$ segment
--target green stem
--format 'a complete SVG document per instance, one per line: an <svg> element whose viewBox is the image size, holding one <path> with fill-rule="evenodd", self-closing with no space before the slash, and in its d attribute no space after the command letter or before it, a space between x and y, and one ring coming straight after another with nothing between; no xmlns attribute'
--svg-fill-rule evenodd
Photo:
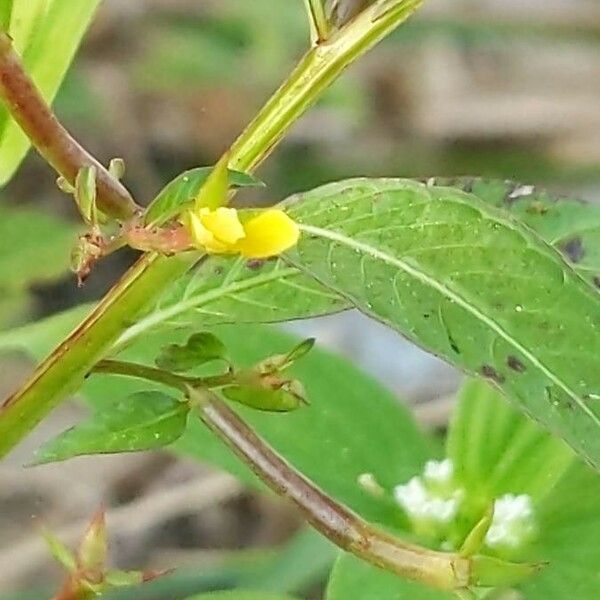
<svg viewBox="0 0 600 600"><path fill-rule="evenodd" d="M35 371L28 382L0 407L0 456L5 455L55 407L81 386L87 373L110 352L117 339L134 323L140 312L151 304L158 294L190 268L198 258L194 252L171 258L163 257L152 253L143 256L123 277L84 321ZM409 17L420 4L422 0L398 0L390 10L381 13L381 3L375 4L325 42L309 51L288 79L234 144L230 154L230 167L242 171L252 171L267 157L290 127L318 98L329 85L354 61Z"/></svg>
<svg viewBox="0 0 600 600"><path fill-rule="evenodd" d="M137 313L148 303L152 290L161 289L165 281L182 275L190 266L189 258L184 256L167 260L154 254L143 256L117 283L94 310L46 360L36 369L31 377L20 390L6 400L0 408L0 455L5 454L62 401L81 387L87 374L111 347L114 341L130 323Z"/></svg>
<svg viewBox="0 0 600 600"><path fill-rule="evenodd" d="M232 146L230 160L230 168L242 171L251 171L268 156L291 126L356 59L366 52L406 20L421 4L423 0L398 0L393 7L381 14L382 1L373 5L343 28L335 33L326 41L311 49L303 58L284 84L275 93L255 119Z"/></svg>
<svg viewBox="0 0 600 600"><path fill-rule="evenodd" d="M311 40L313 44L318 44L328 39L331 32L331 27L324 8L323 0L305 0L305 4L311 27Z"/></svg>
<svg viewBox="0 0 600 600"><path fill-rule="evenodd" d="M142 379L166 385L187 393L189 387L211 389L226 386L234 382L235 379L233 373L206 377L192 377L180 375L161 369L139 364L116 360L111 360L107 359L99 362L93 368L93 373L100 373L120 375Z"/></svg>

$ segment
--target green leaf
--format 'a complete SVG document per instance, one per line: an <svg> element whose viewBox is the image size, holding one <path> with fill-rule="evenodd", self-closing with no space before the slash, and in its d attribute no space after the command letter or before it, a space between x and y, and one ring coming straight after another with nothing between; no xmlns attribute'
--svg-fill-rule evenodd
<svg viewBox="0 0 600 600"><path fill-rule="evenodd" d="M556 247L581 275L600 289L600 206L570 198L556 197L541 189L508 181L467 178L433 179L434 185L456 187L472 193L488 203L509 212L534 230L546 241Z"/></svg>
<svg viewBox="0 0 600 600"><path fill-rule="evenodd" d="M474 196L455 189L430 187L405 180L357 180L333 184L296 197L288 205L289 214L299 222L304 233L297 247L288 254L288 260L334 290L346 296L357 308L400 332L418 344L468 372L490 379L546 428L561 436L596 467L600 468L600 371L596 362L600 347L600 295L565 263L560 256L518 222Z"/></svg>
<svg viewBox="0 0 600 600"><path fill-rule="evenodd" d="M265 591L293 593L304 590L322 580L331 567L337 554L337 548L328 540L312 529L306 528L297 533L284 547L277 549L271 561L264 565L258 565L244 580L241 586L248 589L259 589Z"/></svg>
<svg viewBox="0 0 600 600"><path fill-rule="evenodd" d="M288 266L282 261L249 261L239 258L214 257L191 271L175 283L149 312L141 316L123 334L117 344L118 348L151 331L181 329L191 330L223 323L255 323L276 322L335 313L347 308L347 301L328 290L313 279ZM69 333L94 306L88 304L0 334L0 350L21 349L38 359L42 358Z"/></svg>
<svg viewBox="0 0 600 600"><path fill-rule="evenodd" d="M144 315L123 334L121 344L158 327L185 327L190 329L224 323L254 323L277 322L335 313L348 308L349 303L314 280L279 260L251 261L240 258L212 257L185 275L166 291L154 308Z"/></svg>
<svg viewBox="0 0 600 600"><path fill-rule="evenodd" d="M228 354L227 349L223 343L213 334L209 332L202 332L191 335L185 345L172 344L168 345L163 348L155 361L158 367L167 370L177 372L183 372L191 370L208 362L221 359L226 360Z"/></svg>
<svg viewBox="0 0 600 600"><path fill-rule="evenodd" d="M327 590L326 600L456 600L454 594L438 591L417 583L402 579L393 574L370 565L349 554L341 554L333 569Z"/></svg>
<svg viewBox="0 0 600 600"><path fill-rule="evenodd" d="M281 261L248 261L238 258L213 257L189 273L166 292L155 309L144 317L125 334L125 340L160 325L195 327L226 322L274 322L329 314L346 309L350 303L314 280ZM530 200L522 195L508 203L502 199L524 187L497 181L477 181L477 191L487 203L500 204L526 218L529 226L537 230L548 243L572 235L586 223L596 223L600 218L600 207L581 203L573 200L553 201L543 192L535 193ZM594 256L600 256L600 235L587 249L584 260L579 266L581 273L593 278L596 264L600 273L600 257L595 264L591 262ZM546 213L547 221L532 212L528 203L544 202L550 207ZM474 185L472 179L461 185Z"/></svg>
<svg viewBox="0 0 600 600"><path fill-rule="evenodd" d="M71 224L39 211L27 208L14 209L0 203L0 287L4 290L18 291L33 282L49 281L68 270L70 249L77 231Z"/></svg>
<svg viewBox="0 0 600 600"><path fill-rule="evenodd" d="M19 54L23 54L36 31L48 8L49 0L4 0L2 9L4 16L4 29L11 35L16 50Z"/></svg>
<svg viewBox="0 0 600 600"><path fill-rule="evenodd" d="M8 31L10 27L13 0L0 0L0 26L4 31Z"/></svg>
<svg viewBox="0 0 600 600"><path fill-rule="evenodd" d="M539 528L541 532L540 537L535 549L536 554L549 562L549 566L542 571L539 575L522 585L524 596L527 600L562 600L566 598L576 598L580 600L596 600L600 586L600 546L598 542L600 535L600 512L597 507L600 496L600 478L596 472L580 463L575 463L540 506Z"/></svg>
<svg viewBox="0 0 600 600"><path fill-rule="evenodd" d="M52 102L56 94L100 0L52 0L13 0L10 31L17 49L21 53L26 71L36 83L46 101ZM0 108L0 185L5 184L11 177L23 159L30 145L28 139L4 108Z"/></svg>
<svg viewBox="0 0 600 600"><path fill-rule="evenodd" d="M29 356L39 360L49 353L89 312L94 305L84 304L29 324L0 333L0 351L23 351Z"/></svg>
<svg viewBox="0 0 600 600"><path fill-rule="evenodd" d="M184 172L169 183L165 187L157 196L148 207L145 216L145 226L157 226L175 217L187 208L192 206L196 197L212 172L214 167L201 167ZM261 181L248 174L235 171L229 171L229 185L233 187L260 187L264 185Z"/></svg>
<svg viewBox="0 0 600 600"><path fill-rule="evenodd" d="M574 452L561 440L551 436L531 420L520 413L503 398L499 392L482 381L471 380L465 384L459 396L459 402L453 414L447 440L447 456L453 460L456 476L469 492L488 501L507 493L530 495L538 502L551 491L573 462Z"/></svg>
<svg viewBox="0 0 600 600"><path fill-rule="evenodd" d="M47 443L36 453L35 464L41 464L60 461L80 455L131 452L158 448L168 445L180 437L185 429L189 408L186 404L173 399L162 392L141 392L108 406L105 410L96 412L90 420L75 426Z"/></svg>
<svg viewBox="0 0 600 600"><path fill-rule="evenodd" d="M253 426L288 460L328 492L368 518L390 524L400 524L403 518L395 504L372 497L361 488L357 481L361 473L370 472L387 488L409 479L419 471L422 465L432 454L430 442L418 429L409 411L398 402L396 397L347 362L325 351L316 348L290 369L290 376L302 381L312 402L309 407L283 415L260 412L242 407L235 409ZM254 365L266 354L274 352L284 353L299 340L266 326L237 325L216 327L211 329L229 348L234 364L244 368ZM233 472L245 481L256 485L256 480L247 468L198 420L191 418L186 432L175 446L177 451L217 465ZM146 382L115 376L97 375L88 379L81 393L97 407L105 406L108 398L118 398L152 386ZM182 337L183 333L170 331L167 338L161 333L149 334L121 354L123 359L149 364L166 339Z"/></svg>
<svg viewBox="0 0 600 600"><path fill-rule="evenodd" d="M42 530L42 535L52 557L64 567L68 571L72 573L76 572L78 567L76 557L71 549L66 546L55 534L48 530Z"/></svg>
<svg viewBox="0 0 600 600"><path fill-rule="evenodd" d="M71 247L76 235L76 230L74 226L60 219L29 208L12 208L0 203L0 324L17 320L24 316L28 307L28 289L31 284L51 281L67 272Z"/></svg>
<svg viewBox="0 0 600 600"><path fill-rule="evenodd" d="M297 270L286 266L282 261L248 262L242 259L212 258L180 279L159 301L156 307L141 317L125 331L118 342L119 348L150 331L178 328L192 329L225 323L252 323L284 321L297 318L305 318L338 312L348 306L347 302ZM94 307L90 303L41 320L0 334L0 350L22 349L39 360L56 346L84 317Z"/></svg>

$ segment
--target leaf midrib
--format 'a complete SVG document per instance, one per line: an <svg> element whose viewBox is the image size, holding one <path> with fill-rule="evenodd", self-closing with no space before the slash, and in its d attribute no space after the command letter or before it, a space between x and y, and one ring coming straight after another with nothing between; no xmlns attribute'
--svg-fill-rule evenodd
<svg viewBox="0 0 600 600"><path fill-rule="evenodd" d="M368 255L389 265L402 270L435 290L467 311L495 332L524 356L555 384L572 398L580 407L587 416L591 418L595 425L600 426L600 418L593 413L578 394L571 389L567 384L499 324L466 299L425 272L396 257L390 255L374 247L331 230L305 224L301 224L300 229L308 234L324 238Z"/></svg>

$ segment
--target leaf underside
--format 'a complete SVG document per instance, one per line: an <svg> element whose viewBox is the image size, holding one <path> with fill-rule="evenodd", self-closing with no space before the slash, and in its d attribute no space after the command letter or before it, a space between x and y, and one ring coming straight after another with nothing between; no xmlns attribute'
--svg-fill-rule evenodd
<svg viewBox="0 0 600 600"><path fill-rule="evenodd" d="M287 257L290 262L346 298L361 311L395 329L419 345L468 372L489 379L534 418L567 441L598 469L600 465L600 370L596 361L600 351L600 294L565 262L560 254L511 217L470 194L452 188L432 187L407 180L388 179L376 180L357 179L325 186L295 197L287 203L289 214L299 222L304 233L297 247Z"/></svg>

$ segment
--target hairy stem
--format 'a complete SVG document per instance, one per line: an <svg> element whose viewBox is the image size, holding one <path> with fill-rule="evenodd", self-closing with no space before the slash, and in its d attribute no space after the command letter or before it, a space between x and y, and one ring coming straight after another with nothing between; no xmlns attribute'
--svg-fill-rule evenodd
<svg viewBox="0 0 600 600"><path fill-rule="evenodd" d="M296 470L250 428L241 418L216 396L211 395L211 400L199 406L200 416L204 423L219 437L251 468L254 473L276 493L293 502L315 529L341 548L376 566L437 588L449 590L466 587L469 583L470 560L455 554L442 553L406 543L369 524L347 508L334 500Z"/></svg>
<svg viewBox="0 0 600 600"><path fill-rule="evenodd" d="M94 165L96 169L97 203L102 212L117 219L126 220L142 210L135 202L125 187L102 165L79 144L60 123L25 70L20 58L14 50L11 38L5 32L0 32L0 98L6 106L11 115L27 135L38 151L54 169L73 186L80 168Z"/></svg>
<svg viewBox="0 0 600 600"><path fill-rule="evenodd" d="M134 323L137 316L167 287L195 263L198 258L194 252L171 258L151 253L144 256L123 277L84 321L35 371L27 383L0 406L0 456L5 455L51 410L81 386L86 375L96 363L108 354L119 337ZM381 15L371 7L325 42L309 51L288 79L234 144L230 154L230 167L242 171L252 171L267 157L293 123L310 107L346 67L409 17L420 4L422 0L397 0L394 9Z"/></svg>

